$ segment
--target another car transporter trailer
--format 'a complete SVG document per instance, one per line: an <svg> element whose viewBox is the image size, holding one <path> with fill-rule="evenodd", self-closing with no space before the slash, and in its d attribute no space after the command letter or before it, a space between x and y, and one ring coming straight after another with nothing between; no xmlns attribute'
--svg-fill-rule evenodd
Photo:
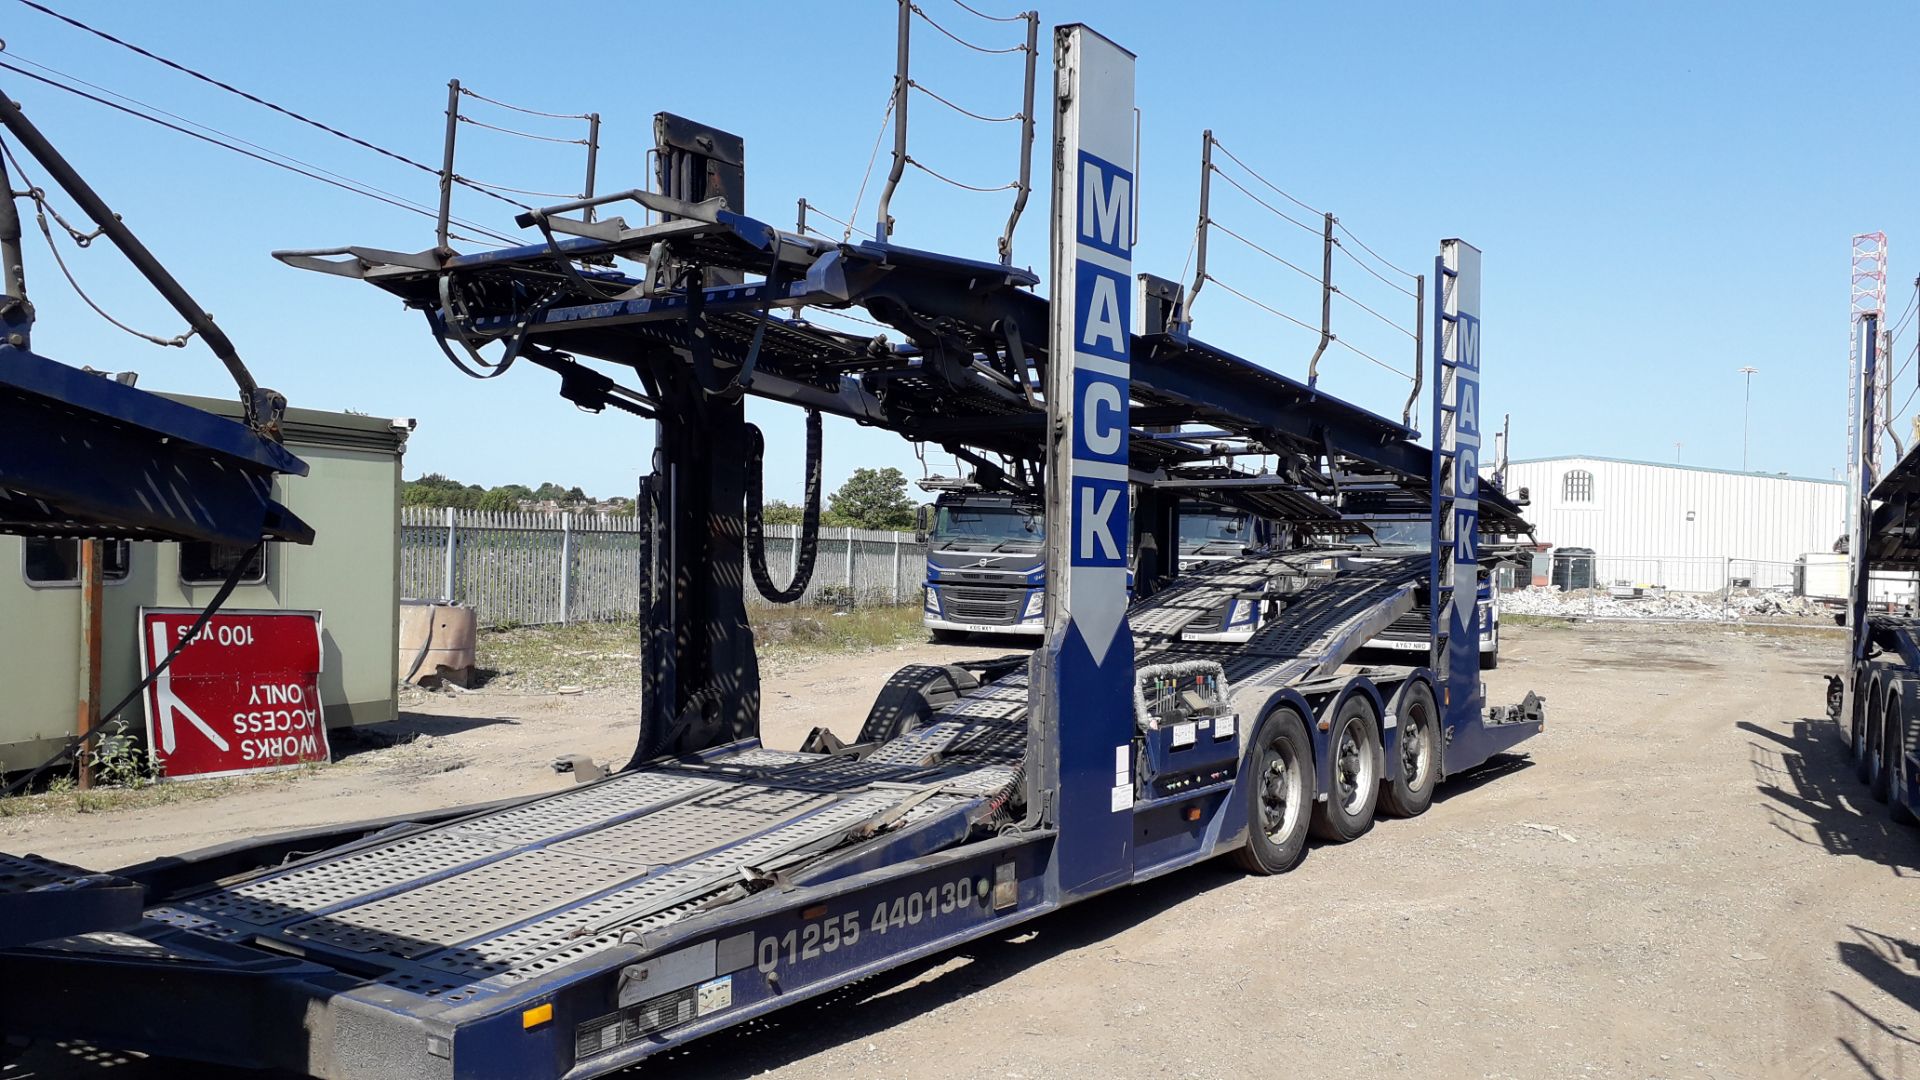
<svg viewBox="0 0 1920 1080"><path fill-rule="evenodd" d="M1862 314L1856 337L1862 364L1857 436L1851 473L1859 482L1852 494L1855 526L1850 531L1850 599L1847 617L1849 648L1843 674L1828 679L1828 712L1850 750L1856 773L1874 800L1885 803L1893 820L1913 824L1920 813L1920 620L1912 610L1899 614L1871 612L1870 598L1873 572L1920 572L1920 445L1916 445L1876 483L1873 474L1881 423L1875 400L1880 339L1877 314Z"/></svg>
<svg viewBox="0 0 1920 1080"><path fill-rule="evenodd" d="M333 268L403 296L460 350L488 339L559 375L573 401L624 408L656 420L656 466L646 486L648 596L640 745L614 776L567 791L433 820L374 824L157 862L119 875L149 889L148 919L132 932L75 936L0 953L0 1014L9 1033L345 1078L591 1076L1111 890L1227 853L1256 873L1284 872L1300 858L1309 826L1335 841L1358 837L1379 811L1421 813L1439 782L1540 731L1540 705L1486 708L1466 612L1471 612L1475 548L1479 253L1457 240L1442 245L1436 324L1436 450L1418 447L1409 429L1185 336L1129 334L1134 57L1083 26L1058 28L1052 306L1015 270L881 244L819 244L702 200L698 185L723 170L724 136L682 141L663 117L665 194L631 193L671 219L639 228L536 211L530 221L580 238L469 256L351 252ZM1050 504L1048 634L1040 651L966 669L973 685L939 708L919 708L910 670L880 694L863 740L829 753L774 752L759 744L760 688L740 569L754 560L755 433L742 417L746 392L847 416L906 435L1038 455ZM1436 554L1325 579L1246 644L1179 644L1183 617L1214 604L1236 566L1222 562L1129 607L1123 558L1138 427L1197 422L1233 427L1265 444L1309 485L1330 465L1363 463L1433 486ZM1436 580L1441 618L1434 666L1341 671L1346 655L1408 607L1422 578ZM771 314L771 304L859 306L913 342L900 350ZM613 254L646 255L654 291L591 266ZM634 369L643 389L621 390L579 354ZM710 284L719 273L758 270L772 282Z"/></svg>

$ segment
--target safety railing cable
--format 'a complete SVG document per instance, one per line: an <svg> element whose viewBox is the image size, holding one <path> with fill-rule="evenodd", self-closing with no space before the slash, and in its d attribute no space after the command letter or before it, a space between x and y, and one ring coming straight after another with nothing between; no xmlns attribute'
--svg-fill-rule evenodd
<svg viewBox="0 0 1920 1080"><path fill-rule="evenodd" d="M909 80L910 87L945 105L956 112L979 121L989 123L1002 123L1017 122L1026 118L1019 112L1004 116L989 116L969 110L932 90L916 80Z"/></svg>
<svg viewBox="0 0 1920 1080"><path fill-rule="evenodd" d="M462 96L470 97L482 102L519 113L546 118L568 120L592 120L595 114L586 113L578 114L566 114L541 111L491 98L463 87L461 91Z"/></svg>
<svg viewBox="0 0 1920 1080"><path fill-rule="evenodd" d="M1035 130L1034 109L1038 48L1038 15L1031 10L1014 17L995 17L963 3L956 4L966 12L996 24L1023 22L1027 30L1024 43L1004 48L991 47L971 41L940 23L914 0L898 0L896 43L896 66L889 106L894 136L892 164L878 201L874 237L884 243L891 238L894 223L890 212L893 197L909 165L954 187L973 192L988 193L1011 190L1017 193L997 245L1001 263L1011 266L1013 237L1031 192L1032 148ZM911 157L908 148L909 97L916 90L964 117L983 123L1020 123L1019 167L1016 179L1005 185L987 186L965 183L944 174ZM977 53L992 55L1024 54L1024 91L1021 109L1007 115L994 115L969 108L914 79L910 69L912 27L917 18L944 36Z"/></svg>
<svg viewBox="0 0 1920 1080"><path fill-rule="evenodd" d="M1319 333L1321 329L1256 299L1209 274L1206 278L1223 290L1262 310L1313 333ZM1329 339L1331 344L1337 345L1405 380L1412 381L1414 377L1334 335Z"/></svg>
<svg viewBox="0 0 1920 1080"><path fill-rule="evenodd" d="M990 22L1001 23L1010 23L1024 21L1028 16L1024 13L1011 16L996 16L981 11L960 0L952 0L956 5L979 18Z"/></svg>
<svg viewBox="0 0 1920 1080"><path fill-rule="evenodd" d="M1317 385L1320 362L1330 347L1336 346L1408 381L1413 386L1403 409L1402 422L1410 426L1424 379L1425 278L1407 273L1383 257L1327 212L1320 210L1273 182L1227 148L1209 130L1203 133L1200 207L1188 262L1194 267L1192 283L1179 301L1178 322L1191 327L1194 301L1207 283L1289 323L1316 334L1319 339L1306 366L1308 385ZM1321 310L1318 326L1228 284L1209 265L1208 239L1211 232L1221 233L1318 286ZM1220 221L1211 197L1213 177L1223 178L1229 187L1269 214L1318 238L1321 265L1316 273L1257 239ZM1414 354L1411 372L1395 367L1368 349L1335 333L1335 296L1413 342ZM1410 328L1362 298L1340 288L1334 279L1335 250L1341 252L1372 279L1414 302L1415 310ZM1321 218L1318 228L1288 210L1286 204ZM1235 167L1231 173L1215 160L1215 152ZM1412 288L1387 275L1391 273L1403 275ZM1264 194L1276 195L1284 204L1278 205Z"/></svg>
<svg viewBox="0 0 1920 1080"><path fill-rule="evenodd" d="M805 233L809 232L827 239L832 239L828 234L812 226L807 219L810 215L816 215L844 228L848 236L856 232L870 237L870 233L847 220L834 215L803 197L799 201L800 215L798 231Z"/></svg>
<svg viewBox="0 0 1920 1080"><path fill-rule="evenodd" d="M935 20L916 4L909 4L911 11L934 29L953 41L976 52L991 55L1001 55L1028 52L1027 46L1019 45L1003 48L992 48L972 42L948 29Z"/></svg>
<svg viewBox="0 0 1920 1080"><path fill-rule="evenodd" d="M1006 190L1013 190L1019 187L1018 181L1011 181L998 186L988 187L972 185L949 177L933 169L915 158L907 156L906 163L933 177L957 188L980 193L991 193Z"/></svg>
<svg viewBox="0 0 1920 1080"><path fill-rule="evenodd" d="M454 186L476 190L531 212L534 208L504 193L523 195L531 198L590 201L594 196L601 119L598 113L562 114L507 103L475 92L456 79L450 80L442 163L436 172L441 182L436 234L439 251L448 252ZM557 193L475 180L460 174L454 169L458 130L461 124L522 139L585 148L584 184L578 193ZM585 138L552 136L486 122L462 113L461 104L463 97L525 115L565 121L582 121L588 126ZM583 208L583 220L592 222L594 213L592 205Z"/></svg>
<svg viewBox="0 0 1920 1080"><path fill-rule="evenodd" d="M526 139L565 145L587 145L587 139L572 139L536 134L480 121L465 115L458 116L459 122L501 133Z"/></svg>

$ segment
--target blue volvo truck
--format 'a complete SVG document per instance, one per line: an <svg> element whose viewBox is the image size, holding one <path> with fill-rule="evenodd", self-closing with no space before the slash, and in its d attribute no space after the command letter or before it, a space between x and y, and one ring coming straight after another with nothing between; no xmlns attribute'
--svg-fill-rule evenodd
<svg viewBox="0 0 1920 1080"><path fill-rule="evenodd" d="M1447 239L1434 263L1431 446L1391 418L1217 346L1164 318L1131 333L1135 56L1085 26L1054 31L1051 299L1028 271L890 243L826 241L747 216L739 138L665 113L656 118L656 187L534 209L517 219L539 242L466 254L353 247L279 253L286 263L378 287L420 313L450 361L551 377L575 405L632 414L654 427L654 466L643 487L643 681L633 757L610 775L562 792L228 845L98 874L27 856L6 856L0 894L16 907L68 903L91 888L137 889L145 904L137 925L0 948L0 1029L17 1038L72 1039L175 1058L350 1079L594 1077L1123 887L1224 856L1252 874L1285 873L1304 856L1309 833L1335 845L1360 839L1379 817L1422 814L1439 786L1542 731L1543 702L1486 703L1472 617L1477 562L1480 252ZM806 411L808 474L818 480L821 414L1027 460L1045 477L1047 599L1040 647L995 660L903 669L840 734L794 752L761 743L762 688L742 580L773 598L800 593L769 575L760 520L759 431L745 421L747 395ZM1368 466L1429 497L1435 539L1428 554L1325 569L1331 549L1307 547L1202 566L1134 599L1127 588L1128 480L1157 453L1152 427L1205 423L1260 442L1302 486L1281 510L1313 517L1319 469ZM1182 631L1250 581L1288 579L1285 607L1245 642L1183 642ZM1403 666L1353 666L1353 652L1413 606L1422 588L1433 597L1433 651ZM905 335L894 349L796 317L807 306L857 310ZM1146 525L1162 551L1177 541L1159 515ZM1012 355L1024 366L1023 388L998 375Z"/></svg>

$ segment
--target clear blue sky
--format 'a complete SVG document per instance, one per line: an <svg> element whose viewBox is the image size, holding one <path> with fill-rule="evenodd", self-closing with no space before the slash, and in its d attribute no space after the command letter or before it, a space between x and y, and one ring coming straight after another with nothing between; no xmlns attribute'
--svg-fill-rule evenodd
<svg viewBox="0 0 1920 1080"><path fill-rule="evenodd" d="M1512 413L1516 458L1580 452L1672 461L1738 468L1741 450L1740 366L1754 365L1751 467L1825 477L1843 464L1848 236L1876 228L1891 235L1893 313L1904 309L1920 257L1914 125L1920 68L1900 57L1920 29L1920 7L1857 5L1850 20L1818 4L1357 5L1058 3L1042 9L1044 55L1051 25L1083 19L1137 53L1143 129L1139 269L1177 276L1192 242L1202 128L1296 197L1329 211L1392 262L1426 270L1440 237L1461 235L1485 249L1485 409ZM749 212L786 225L801 194L842 216L852 204L886 103L894 54L892 3L667 5L100 3L51 0L51 5L180 61L424 161L438 162L447 79L542 110L602 113L601 190L641 185L653 112L670 109L736 131L748 140ZM430 221L225 153L1 71L0 81L219 319L259 377L298 405L419 418L406 474L436 471L481 484L556 481L602 495L631 493L651 446L648 426L626 416L576 413L538 368L477 384L448 367L415 315L366 285L282 268L268 250L353 243L412 251L432 245ZM425 203L434 200L434 178L318 133L3 0L0 33L12 58L36 61ZM146 387L225 395L231 383L204 347L162 351L122 336L81 307L31 234L28 279L40 312L36 348L67 363L140 370ZM990 258L1009 196L960 193L910 171L895 206L900 242ZM913 152L948 174L987 185L1013 177L1015 131L966 123L916 95ZM1301 375L1315 338L1211 286L1197 306L1196 333L1277 369ZM916 77L981 113L1018 108L1017 62L967 53L918 25ZM463 128L462 172L513 186L563 191L577 185L578 148L519 142ZM176 333L179 321L102 244L69 261L110 310L144 329ZM1216 236L1214 270L1222 280L1311 321L1317 303L1285 269ZM1317 241L1216 184L1216 217L1277 253L1313 266ZM1326 389L1396 416L1407 384L1336 348L1321 365ZM895 464L918 475L908 443L836 422L827 431L828 482L863 464ZM1041 126L1035 196L1016 241L1017 261L1045 268L1047 130ZM1335 329L1404 369L1412 344L1343 304ZM983 42L1013 42L1015 28L980 23L945 0L920 0L941 23ZM1368 304L1403 319L1406 302L1341 260L1335 274ZM776 451L768 459L770 495L797 496L801 455ZM800 445L796 413L759 407L773 447ZM513 233L504 205L463 196L459 212Z"/></svg>

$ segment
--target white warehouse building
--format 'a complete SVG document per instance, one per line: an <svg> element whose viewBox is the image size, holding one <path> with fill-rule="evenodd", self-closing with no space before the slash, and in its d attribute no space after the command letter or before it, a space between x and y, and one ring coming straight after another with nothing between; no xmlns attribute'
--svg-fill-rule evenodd
<svg viewBox="0 0 1920 1080"><path fill-rule="evenodd" d="M1844 483L1837 481L1590 456L1571 456L1511 461L1505 488L1511 494L1527 488L1531 504L1524 510L1538 540L1557 549L1583 548L1592 550L1595 584L1625 583L1687 591L1716 591L1732 580L1764 588L1794 586L1794 565L1805 555L1829 555L1847 527Z"/></svg>

